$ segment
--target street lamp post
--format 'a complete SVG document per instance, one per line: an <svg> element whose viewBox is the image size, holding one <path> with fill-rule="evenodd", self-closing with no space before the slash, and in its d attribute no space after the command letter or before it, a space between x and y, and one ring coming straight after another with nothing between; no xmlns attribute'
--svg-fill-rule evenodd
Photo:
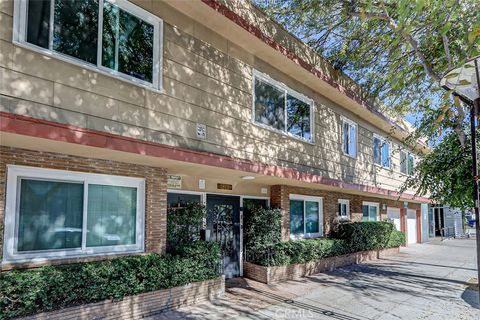
<svg viewBox="0 0 480 320"><path fill-rule="evenodd" d="M477 268L477 280L480 286L480 220L479 209L480 205L479 192L479 188L478 184L480 179L478 175L476 138L476 117L480 115L480 73L479 69L480 61L480 55L468 60L465 64L446 73L444 77L441 79L440 84L446 90L451 91L461 99L466 104L470 107L470 125L471 129L472 157L473 191L474 206L476 230Z"/></svg>

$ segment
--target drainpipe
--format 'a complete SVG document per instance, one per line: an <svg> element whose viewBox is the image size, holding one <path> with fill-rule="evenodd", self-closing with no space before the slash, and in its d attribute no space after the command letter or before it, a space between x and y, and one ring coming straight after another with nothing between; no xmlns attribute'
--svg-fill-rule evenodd
<svg viewBox="0 0 480 320"><path fill-rule="evenodd" d="M472 140L472 168L474 187L474 207L476 222L476 228L477 270L477 281L480 289L480 222L479 207L480 205L479 196L478 179L479 181L478 172L477 160L476 139L476 121L475 117L479 115L480 107L480 96L474 100L474 101L470 111L471 132ZM479 68L477 60L475 60L477 87L478 85L478 91L480 94L480 81ZM480 300L480 294L479 296L479 302Z"/></svg>
<svg viewBox="0 0 480 320"><path fill-rule="evenodd" d="M479 194L478 181L480 177L478 175L477 157L476 138L476 120L475 118L480 108L480 98L477 98L471 108L470 113L471 130L472 142L472 172L474 180L473 179L474 186L473 190L474 204L474 209L476 221L476 238L477 260L477 272L478 270L477 279L480 286L480 224L479 205L480 207L479 198Z"/></svg>

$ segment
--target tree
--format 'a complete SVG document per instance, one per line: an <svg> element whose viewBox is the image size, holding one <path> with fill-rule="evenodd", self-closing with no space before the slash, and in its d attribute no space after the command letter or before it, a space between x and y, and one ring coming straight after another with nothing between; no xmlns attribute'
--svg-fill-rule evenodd
<svg viewBox="0 0 480 320"><path fill-rule="evenodd" d="M472 191L471 160L468 133L468 110L452 92L445 92L439 85L440 79L449 69L461 65L469 58L480 54L480 1L476 0L289 0L282 1L257 0L257 4L276 20L331 62L333 66L350 76L384 104L393 116L402 116L410 112L418 115L415 132L403 143L413 146L419 137L428 139L433 151L418 162L414 176L408 179L401 189L415 188L418 194L430 193L433 201L463 208L473 206L471 199Z"/></svg>
<svg viewBox="0 0 480 320"><path fill-rule="evenodd" d="M471 145L468 137L465 149L459 144L457 135L452 131L449 134L445 135L442 141L434 148L432 152L425 156L417 165L412 176L408 177L401 190L402 192L408 189L413 189L417 190L417 194L424 194L429 192L431 200L437 203L446 204L452 207L463 209L472 208L474 204L472 196L473 190L471 164Z"/></svg>
<svg viewBox="0 0 480 320"><path fill-rule="evenodd" d="M439 80L448 69L461 64L470 57L480 54L480 2L476 0L293 0L279 1L256 0L260 7L327 59L337 68L347 74L360 84L397 114L409 112L420 113L438 111L438 117L435 121L437 128L454 130L458 137L460 144L465 148L466 138L464 127L466 120L466 110L459 100L452 97L439 86ZM416 132L420 135L430 134L437 137L442 133L430 130L426 132Z"/></svg>

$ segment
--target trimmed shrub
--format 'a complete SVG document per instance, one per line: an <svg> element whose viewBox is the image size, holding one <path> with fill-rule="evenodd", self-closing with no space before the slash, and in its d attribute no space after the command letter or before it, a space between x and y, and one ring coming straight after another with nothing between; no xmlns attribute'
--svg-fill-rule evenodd
<svg viewBox="0 0 480 320"><path fill-rule="evenodd" d="M254 251L247 255L248 261L265 266L276 266L303 263L318 260L322 258L341 255L360 251L377 250L387 248L398 247L405 244L405 236L402 232L395 230L394 225L388 222L355 222L351 223L341 223L335 227L335 231L331 233L332 238L297 240L293 240L254 247Z"/></svg>
<svg viewBox="0 0 480 320"><path fill-rule="evenodd" d="M405 234L402 232L397 230L393 230L391 234L387 243L386 248L390 248L399 247L405 245L406 241Z"/></svg>
<svg viewBox="0 0 480 320"><path fill-rule="evenodd" d="M264 266L275 266L309 262L321 259L327 257L342 255L350 252L346 241L339 239L308 239L304 240L293 240L277 243L269 248L264 254L257 254L252 262Z"/></svg>
<svg viewBox="0 0 480 320"><path fill-rule="evenodd" d="M176 253L177 248L179 248L188 245L192 242L200 239L200 231L203 225L203 221L206 219L207 213L206 207L204 205L194 202L189 202L184 207L174 208L169 208L167 212L167 251L171 253Z"/></svg>
<svg viewBox="0 0 480 320"><path fill-rule="evenodd" d="M100 261L77 264L57 266L48 266L35 269L17 270L0 273L0 318L7 319L82 304L111 299L117 300L130 295L178 286L214 278L220 275L220 250L216 243L199 241L182 248L183 256L177 256L152 254L137 256L129 256Z"/></svg>
<svg viewBox="0 0 480 320"><path fill-rule="evenodd" d="M351 252L363 251L381 249L386 247L390 238L390 236L394 230L394 225L388 222L378 221L376 222L358 222L340 223L335 229L331 236L338 239L343 239L347 241L350 248Z"/></svg>
<svg viewBox="0 0 480 320"><path fill-rule="evenodd" d="M250 214L246 215L244 221L244 239L246 240L244 244L247 250L256 250L269 247L276 243L280 242L281 238L281 219L282 215L280 209L274 209L258 207L250 208Z"/></svg>

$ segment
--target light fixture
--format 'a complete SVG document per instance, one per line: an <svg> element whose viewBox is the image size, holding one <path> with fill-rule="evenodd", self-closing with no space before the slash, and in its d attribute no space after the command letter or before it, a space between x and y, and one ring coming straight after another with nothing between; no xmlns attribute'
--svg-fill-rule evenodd
<svg viewBox="0 0 480 320"><path fill-rule="evenodd" d="M253 176L242 176L241 179L246 180L253 180L256 178Z"/></svg>

